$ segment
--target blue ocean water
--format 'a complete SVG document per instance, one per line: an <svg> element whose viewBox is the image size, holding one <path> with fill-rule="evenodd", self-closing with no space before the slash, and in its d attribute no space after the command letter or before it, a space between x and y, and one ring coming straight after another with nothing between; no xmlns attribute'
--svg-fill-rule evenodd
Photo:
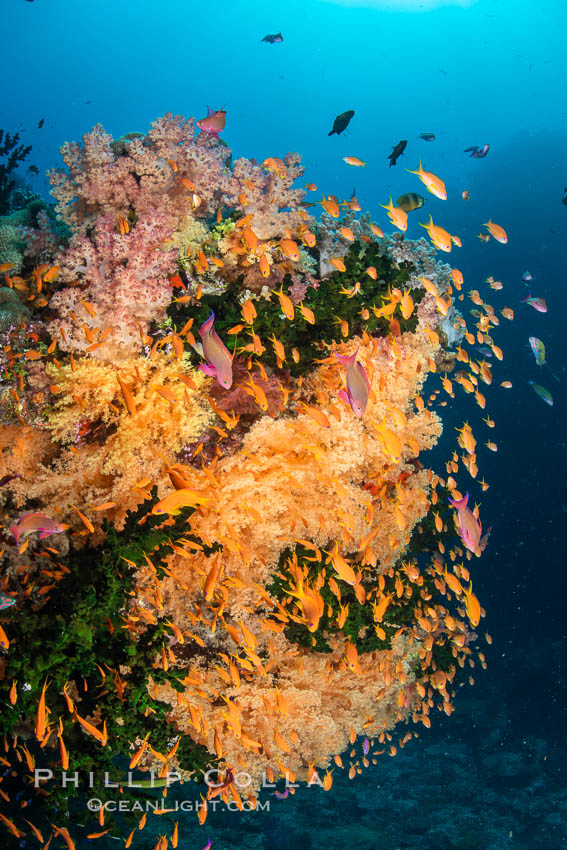
<svg viewBox="0 0 567 850"><path fill-rule="evenodd" d="M387 217L379 205L421 186L406 170L419 164L445 178L448 201L429 198L424 209L411 214L407 238L419 238L427 213L462 237L463 246L449 257L478 288L490 274L505 285L490 299L495 308L513 307L516 319L500 327L498 338L505 360L494 367L497 380L485 392L499 453L480 449L479 466L491 489L477 497L485 523L493 528L487 552L475 568L475 588L487 611L486 626L494 641L486 650L488 671L476 670L474 688L463 688L452 718L442 717L397 755L349 783L336 772L332 795L305 788L265 813L211 817L202 830L187 823L183 847L200 849L210 836L214 848L346 847L418 850L464 848L539 850L567 847L566 719L565 530L567 526L565 396L567 381L565 340L567 207L560 202L567 182L567 108L565 104L567 7L561 0L480 0L468 3L416 2L223 2L72 0L2 0L3 60L0 125L21 135L40 174L23 176L32 189L48 199L47 169L60 163L58 148L100 123L114 136L144 130L164 112L203 117L206 103L217 109L226 103L227 125L223 136L235 155L261 159L296 151L302 156L306 178L324 192L349 197L354 188L361 207L385 228ZM489 217L507 227L509 244L483 243L475 237ZM528 269L534 275L533 294L546 298L549 310L544 315L519 302L529 293L520 276ZM447 431L466 418L479 430L482 414L469 406L446 408ZM545 342L549 367L536 366L527 341L533 334ZM334 117L349 109L356 110L348 132L328 138ZM545 385L554 396L551 408L532 392L529 379ZM386 157L401 138L409 141L404 155L392 169ZM490 143L485 159L471 159L463 149ZM350 168L342 157L360 156L367 168ZM260 43L263 35L282 31L280 44ZM436 450L440 466L447 459L443 444ZM423 131L436 134L433 143L417 138ZM498 387L501 380L513 382L510 391ZM93 846L117 846L103 839Z"/></svg>

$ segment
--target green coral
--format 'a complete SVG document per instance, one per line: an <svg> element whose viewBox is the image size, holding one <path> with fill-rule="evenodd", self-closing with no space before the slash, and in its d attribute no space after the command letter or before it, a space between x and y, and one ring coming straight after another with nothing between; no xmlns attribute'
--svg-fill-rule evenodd
<svg viewBox="0 0 567 850"><path fill-rule="evenodd" d="M14 222L11 216L5 216L0 219L0 263L14 263L14 268L10 270L14 274L20 273L23 263L23 253L24 245L19 224Z"/></svg>
<svg viewBox="0 0 567 850"><path fill-rule="evenodd" d="M0 332L5 332L11 327L19 324L22 320L27 321L31 316L30 310L21 302L15 290L5 287L0 287Z"/></svg>
<svg viewBox="0 0 567 850"><path fill-rule="evenodd" d="M171 537L186 532L187 508L179 514L174 525L163 527L164 517L150 514L152 502L146 502L134 513L128 513L123 530L119 532L109 524L105 525L106 538L100 546L70 553L65 564L68 571L50 592L49 609L39 609L28 602L13 608L3 616L4 626L10 637L11 649L5 659L5 671L0 685L1 723L6 735L18 733L26 737L32 733L40 693L47 680L46 703L52 723L61 715L63 722L63 738L69 754L69 771L78 771L83 783L91 771L100 778L106 770L113 776L121 776L131 757L130 744L149 733L149 742L155 750L163 752L169 749L177 731L167 720L170 706L151 697L148 691L149 679L157 683L169 682L176 690L183 690L184 668L154 669L154 661L169 638L168 626L163 620L149 626L135 642L124 627L123 616L135 587L134 570L128 562L143 564L145 553L152 553L158 576L163 576L159 561L166 553ZM83 731L67 712L61 691L66 682L75 682L78 690L77 710L82 717L99 716L107 722L109 744L105 748ZM182 770L201 772L211 762L208 751L184 735L176 755ZM66 810L70 802L71 789L51 788L46 807ZM31 742L38 768L45 766L52 758L48 750L42 751ZM13 681L18 682L18 700L16 709L10 708L9 691ZM124 686L123 699L112 671L120 671ZM104 798L107 789L97 789L97 796ZM104 685L101 681L101 668L106 674ZM204 547L207 553L217 550L213 547ZM14 758L14 769L21 770ZM157 487L151 497L157 499Z"/></svg>
<svg viewBox="0 0 567 850"><path fill-rule="evenodd" d="M386 634L385 640L376 634L372 608L369 604L361 605L358 601L354 588L340 580L341 605L350 607L341 631L345 638L350 640L360 653L391 648L391 638L400 626L411 620L414 607L404 601L407 611L398 600L388 608L380 625ZM316 652L332 652L326 638L339 630L336 622L341 609L337 598L331 590L326 580L319 592L325 604L324 612L319 622L319 627L315 633L310 632L304 624L292 622L287 626L284 632L288 640ZM302 546L298 544L296 553L300 567L309 566L308 585L314 584L324 567L323 561L316 563L304 560L313 554ZM285 580L276 575L267 590L280 601L286 598L293 581L291 577ZM277 572L286 574L285 562L292 556L292 551L288 548L282 552ZM385 584L384 593L395 596L395 577L384 576ZM375 585L375 581L368 579L360 581L367 594Z"/></svg>
<svg viewBox="0 0 567 850"><path fill-rule="evenodd" d="M413 266L399 267L386 257L381 256L376 242L368 245L357 241L353 243L344 259L346 273L335 272L322 282L317 289L310 287L303 302L315 313L316 321L314 325L309 324L296 307L294 322L288 321L282 314L279 299L273 294L270 301L258 299L255 304L258 315L254 322L254 330L266 347L262 362L273 369L277 368L277 359L268 338L273 335L284 344L287 354L286 366L294 377L310 371L321 356L325 346L341 339L340 319L349 323L349 336L361 334L364 329L370 334L383 337L391 331L387 318L377 318L372 311L373 306L380 307L392 288L406 288ZM240 336L238 343L232 342L226 331L242 322L239 295L245 278L240 277L219 294L203 293L198 305L183 306L172 304L168 311L180 327L189 317L194 317L196 328L209 318L212 309L215 315L215 329L227 345L244 345L250 341L245 335ZM418 323L415 314L408 321L396 314L402 331L413 331ZM351 298L340 292L351 287L360 282L360 292ZM417 304L423 296L423 289L412 289L411 294ZM291 359L291 350L294 346L301 354L299 364ZM377 280L373 280L365 271L370 265L377 269ZM283 292L291 285L291 275L284 278ZM369 311L367 320L361 314L364 309ZM196 354L192 354L196 365L199 361Z"/></svg>

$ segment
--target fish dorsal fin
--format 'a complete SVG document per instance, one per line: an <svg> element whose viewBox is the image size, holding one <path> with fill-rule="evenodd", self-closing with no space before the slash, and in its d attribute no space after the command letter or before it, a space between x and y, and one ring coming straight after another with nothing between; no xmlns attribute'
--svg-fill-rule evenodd
<svg viewBox="0 0 567 850"><path fill-rule="evenodd" d="M216 110L212 109L209 105L206 105L207 111L207 118L208 118L216 114Z"/></svg>

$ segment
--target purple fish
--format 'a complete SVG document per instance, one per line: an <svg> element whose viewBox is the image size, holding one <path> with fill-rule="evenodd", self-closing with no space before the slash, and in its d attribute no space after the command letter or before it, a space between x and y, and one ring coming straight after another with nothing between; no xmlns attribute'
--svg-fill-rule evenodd
<svg viewBox="0 0 567 850"><path fill-rule="evenodd" d="M26 512L21 516L16 524L10 528L15 540L17 546L19 545L20 539L25 538L29 535L39 531L39 538L43 539L51 534L63 532L67 526L58 523L45 514L37 512Z"/></svg>
<svg viewBox="0 0 567 850"><path fill-rule="evenodd" d="M473 146L468 148L463 151L466 152L471 152L470 156L474 158L484 158L487 154L490 148L489 144L484 144L482 147L478 146Z"/></svg>
<svg viewBox="0 0 567 850"><path fill-rule="evenodd" d="M289 788L287 788L284 792L280 792L276 790L273 795L278 799L284 799L288 796L289 792Z"/></svg>
<svg viewBox="0 0 567 850"><path fill-rule="evenodd" d="M362 419L367 405L370 389L370 381L366 372L362 364L356 361L359 348L351 355L341 355L334 351L335 357L346 369L346 380L347 390L341 390L338 394L343 401L349 404L355 415Z"/></svg>
<svg viewBox="0 0 567 850"><path fill-rule="evenodd" d="M469 497L468 491L463 499L457 500L453 500L449 498L449 503L458 511L458 531L465 546L469 550L474 553L480 553L480 545L482 530L481 524L467 506Z"/></svg>
<svg viewBox="0 0 567 850"><path fill-rule="evenodd" d="M212 840L210 839L208 839L208 841L203 850L210 850L210 849L212 845Z"/></svg>
<svg viewBox="0 0 567 850"><path fill-rule="evenodd" d="M369 739L365 736L363 743L363 752L365 756L368 754L370 745Z"/></svg>
<svg viewBox="0 0 567 850"><path fill-rule="evenodd" d="M222 109L216 111L207 106L207 116L204 118L197 121L196 126L203 132L210 135L218 136L225 126L226 120L226 110Z"/></svg>
<svg viewBox="0 0 567 850"><path fill-rule="evenodd" d="M202 339L202 344L203 354L207 362L206 364L201 364L200 368L205 374L215 377L221 386L228 389L232 386L233 377L232 374L232 365L233 357L220 338L214 329L214 313L211 309L211 316L203 324L199 329L199 333Z"/></svg>
<svg viewBox="0 0 567 850"><path fill-rule="evenodd" d="M522 280L526 283L528 283L534 280L534 276L528 271L525 271L522 275Z"/></svg>
<svg viewBox="0 0 567 850"><path fill-rule="evenodd" d="M534 297L530 294L527 298L521 299L522 303L527 303L537 311L543 313L547 313L547 306L546 301L542 298L538 297Z"/></svg>

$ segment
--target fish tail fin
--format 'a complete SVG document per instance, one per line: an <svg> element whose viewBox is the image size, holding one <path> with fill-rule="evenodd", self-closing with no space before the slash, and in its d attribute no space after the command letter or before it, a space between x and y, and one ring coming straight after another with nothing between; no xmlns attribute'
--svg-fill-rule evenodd
<svg viewBox="0 0 567 850"><path fill-rule="evenodd" d="M19 546L20 531L16 525L9 527L9 530L12 534L15 540L17 546L18 544Z"/></svg>
<svg viewBox="0 0 567 850"><path fill-rule="evenodd" d="M209 333L210 333L213 327L215 318L213 311L211 309L211 314L209 318L202 325L199 329L199 335L203 338Z"/></svg>
<svg viewBox="0 0 567 850"><path fill-rule="evenodd" d="M347 368L355 364L359 349L358 347L353 354L349 355L342 355L334 351L334 355L341 365Z"/></svg>
<svg viewBox="0 0 567 850"><path fill-rule="evenodd" d="M466 508L468 504L469 495L468 491L464 497L459 500L454 500L450 498L448 500L451 505L458 510L462 508Z"/></svg>

